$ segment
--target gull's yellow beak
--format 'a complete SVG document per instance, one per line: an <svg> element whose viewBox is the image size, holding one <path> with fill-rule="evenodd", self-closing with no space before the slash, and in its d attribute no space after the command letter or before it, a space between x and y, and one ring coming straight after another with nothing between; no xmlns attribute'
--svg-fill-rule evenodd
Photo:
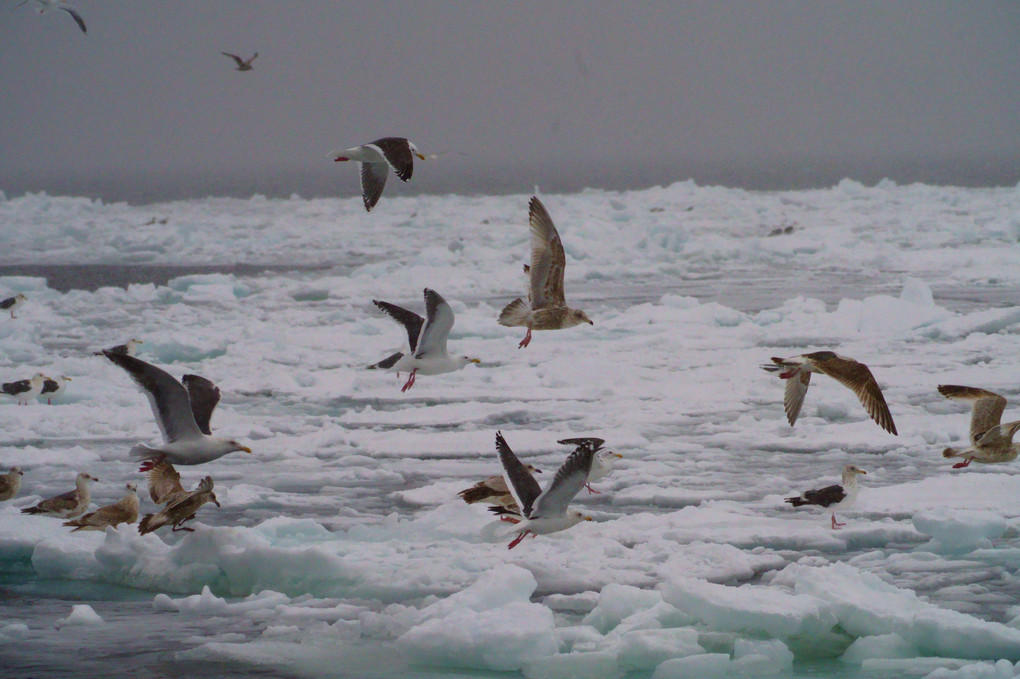
<svg viewBox="0 0 1020 679"><path fill-rule="evenodd" d="M420 153L415 153L416 156L422 160L426 160L426 156Z"/></svg>
<svg viewBox="0 0 1020 679"><path fill-rule="evenodd" d="M472 358L468 360L472 363L479 364L481 363L480 359L474 358Z"/></svg>
<svg viewBox="0 0 1020 679"><path fill-rule="evenodd" d="M68 377L64 377L65 381L72 381L72 378Z"/></svg>
<svg viewBox="0 0 1020 679"><path fill-rule="evenodd" d="M252 451L249 447L245 446L240 446L240 450L249 454L253 453L252 452Z"/></svg>
<svg viewBox="0 0 1020 679"><path fill-rule="evenodd" d="M584 519L586 521L593 521L593 518L589 516L585 516Z"/></svg>
<svg viewBox="0 0 1020 679"><path fill-rule="evenodd" d="M610 454L613 455L613 456L621 459L623 458L622 454L619 454L614 452Z"/></svg>

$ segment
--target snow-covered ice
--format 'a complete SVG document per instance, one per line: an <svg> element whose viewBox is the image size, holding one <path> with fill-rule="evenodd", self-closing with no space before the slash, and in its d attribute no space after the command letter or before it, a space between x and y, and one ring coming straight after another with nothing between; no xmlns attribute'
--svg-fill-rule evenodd
<svg viewBox="0 0 1020 679"><path fill-rule="evenodd" d="M528 253L527 196L394 196L368 215L357 199L208 199L140 206L37 194L0 200L2 264L88 265L92 280L65 291L38 277L0 276L0 298L23 291L29 298L14 320L0 317L0 379L22 379L37 371L74 378L55 405L0 403L0 466L25 469L21 493L0 507L0 644L38 674L39 658L60 658L70 635L88 634L91 651L78 660L93 675L109 672L113 649L194 676L267 671L294 677L516 673L524 677L897 676L979 679L1020 675L1020 481L1014 463L952 470L940 450L967 441L970 411L936 393L940 383L984 386L1009 398L1004 421L1020 417L1020 188L974 189L846 181L823 191L753 192L683 183L640 191L542 196L564 241L570 297L596 325L535 334L531 347L518 351L519 332L496 325L499 308L519 294L521 264ZM181 471L186 488L212 474L222 508L203 506L192 534L138 535L134 526L71 535L54 518L21 515L20 509L66 489L79 470L94 474L93 508L119 499L125 482L142 480L126 450L158 436L146 399L123 372L91 351L135 337L144 341L138 354L177 376L193 371L217 382L224 394L211 426L254 449ZM567 454L558 438L598 435L624 457L610 475L575 501L597 520L505 550L506 527L455 493L498 470L493 438L500 428L523 461L553 471ZM423 287L439 290L457 314L450 347L483 360L471 370L422 378L404 395L396 376L364 368L401 347L391 321L370 304L380 298L417 309ZM785 423L782 384L756 367L770 357L830 348L868 364L885 393L900 436L875 427L852 393L830 380L816 380L795 428ZM784 505L783 497L834 481L849 461L869 471L845 529L833 532L823 511ZM137 280L126 288L94 284L109 264L137 264ZM183 268L160 285L146 267ZM238 274L238 262L268 267ZM53 677L67 668L49 659Z"/></svg>

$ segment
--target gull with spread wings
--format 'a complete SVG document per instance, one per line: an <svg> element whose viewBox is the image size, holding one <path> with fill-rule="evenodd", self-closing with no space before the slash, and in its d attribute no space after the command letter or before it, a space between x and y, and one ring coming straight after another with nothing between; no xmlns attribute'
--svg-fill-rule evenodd
<svg viewBox="0 0 1020 679"><path fill-rule="evenodd" d="M972 403L972 414L970 432L971 447L962 449L948 447L942 452L945 458L963 457L963 461L953 465L953 468L966 468L972 461L982 463L1000 463L1012 461L1020 454L1020 443L1013 443L1014 436L1020 428L1020 420L1006 423L1000 422L1008 400L996 393L979 388L954 385L938 385L938 391L947 398Z"/></svg>
<svg viewBox="0 0 1020 679"><path fill-rule="evenodd" d="M531 197L529 208L531 263L523 266L527 280L527 303L521 298L514 299L499 313L498 324L508 327L522 326L527 328L527 333L518 348L527 347L530 343L533 330L549 330L569 328L584 323L594 325L584 311L566 306L564 288L565 255L560 237L545 207L537 197Z"/></svg>
<svg viewBox="0 0 1020 679"><path fill-rule="evenodd" d="M384 137L357 147L330 152L334 162L356 161L359 165L364 204L366 211L371 211L380 198L386 183L388 173L390 168L404 183L411 179L413 172L413 156L423 160L427 159L412 142L405 138L397 137Z"/></svg>
<svg viewBox="0 0 1020 679"><path fill-rule="evenodd" d="M789 423L793 427L800 412L813 372L826 374L853 391L872 419L890 434L897 435L896 428L880 387L867 366L851 358L841 356L831 351L819 351L789 358L772 358L773 363L759 366L767 372L778 372L780 378L786 381L784 405Z"/></svg>
<svg viewBox="0 0 1020 679"><path fill-rule="evenodd" d="M244 72L253 70L252 62L257 58L259 52L255 52L252 57L246 60L237 55L231 53L221 52L221 54L234 60L236 64L235 70Z"/></svg>

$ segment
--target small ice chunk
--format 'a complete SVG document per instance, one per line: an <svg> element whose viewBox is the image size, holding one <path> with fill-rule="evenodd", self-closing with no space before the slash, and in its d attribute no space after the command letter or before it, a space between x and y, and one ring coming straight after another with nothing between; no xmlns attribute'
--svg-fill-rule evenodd
<svg viewBox="0 0 1020 679"><path fill-rule="evenodd" d="M977 549L991 547L990 540L1002 537L1009 525L1001 514L989 511L959 510L946 507L916 514L913 518L913 525L917 531L932 536L932 541L924 545L923 549L942 554L956 554L972 552Z"/></svg>
<svg viewBox="0 0 1020 679"><path fill-rule="evenodd" d="M600 593L597 606L581 620L585 624L593 626L605 633L617 626L624 619L637 612L651 608L662 601L662 597L660 593L654 590L647 590L632 586L610 583L604 587Z"/></svg>
<svg viewBox="0 0 1020 679"><path fill-rule="evenodd" d="M626 671L643 670L651 670L669 659L704 654L705 650L698 642L698 632L690 628L674 628L670 629L651 629L633 630L622 635L617 652L617 660L620 668Z"/></svg>
<svg viewBox="0 0 1020 679"><path fill-rule="evenodd" d="M70 615L66 618L59 619L55 624L58 629L67 626L89 626L100 625L104 623L103 619L88 604L78 604L73 606Z"/></svg>
<svg viewBox="0 0 1020 679"><path fill-rule="evenodd" d="M839 659L843 663L862 664L866 659L885 658L909 658L921 656L919 649L896 634L879 635L860 637L853 642Z"/></svg>
<svg viewBox="0 0 1020 679"><path fill-rule="evenodd" d="M667 660L658 666L652 674L652 679L689 679L693 677L703 678L712 677L726 677L731 673L730 656L723 653L711 653Z"/></svg>
<svg viewBox="0 0 1020 679"><path fill-rule="evenodd" d="M23 640L29 638L29 629L27 625L23 623L11 623L0 627L0 639L13 640Z"/></svg>

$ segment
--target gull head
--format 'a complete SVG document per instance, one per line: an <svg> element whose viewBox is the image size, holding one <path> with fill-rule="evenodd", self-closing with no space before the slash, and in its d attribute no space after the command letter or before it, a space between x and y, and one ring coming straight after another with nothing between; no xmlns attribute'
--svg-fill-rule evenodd
<svg viewBox="0 0 1020 679"><path fill-rule="evenodd" d="M230 446L230 452L239 451L250 454L253 452L249 447L242 444L235 440L231 439L226 441L226 444Z"/></svg>
<svg viewBox="0 0 1020 679"><path fill-rule="evenodd" d="M525 467L529 472L533 474L537 473L541 473L543 472L539 469L530 464L525 465Z"/></svg>
<svg viewBox="0 0 1020 679"><path fill-rule="evenodd" d="M127 483L125 486L126 490L132 493L138 492L137 491L137 487L135 483Z"/></svg>
<svg viewBox="0 0 1020 679"><path fill-rule="evenodd" d="M584 323L591 325L594 325L593 321L589 318L585 312L581 310L573 309L570 312L569 319L572 323L572 325L578 325Z"/></svg>
<svg viewBox="0 0 1020 679"><path fill-rule="evenodd" d="M99 479L85 472L82 472L77 475L77 481L80 482L90 481L97 482L99 481Z"/></svg>
<svg viewBox="0 0 1020 679"><path fill-rule="evenodd" d="M585 521L593 521L593 518L577 510L567 510L567 517L570 525L574 525L580 522Z"/></svg>
<svg viewBox="0 0 1020 679"><path fill-rule="evenodd" d="M208 501L214 503L216 506L221 508L221 506L216 497L215 493L211 492L209 492L208 499Z"/></svg>
<svg viewBox="0 0 1020 679"><path fill-rule="evenodd" d="M863 475L868 473L852 464L847 464L842 471L842 479L844 484L855 484L858 475Z"/></svg>
<svg viewBox="0 0 1020 679"><path fill-rule="evenodd" d="M457 359L459 363L463 366L473 363L474 364L480 364L481 360L476 358L465 356L458 356Z"/></svg>
<svg viewBox="0 0 1020 679"><path fill-rule="evenodd" d="M8 470L8 475L12 475L23 476L24 474L23 470L19 467L13 467Z"/></svg>

